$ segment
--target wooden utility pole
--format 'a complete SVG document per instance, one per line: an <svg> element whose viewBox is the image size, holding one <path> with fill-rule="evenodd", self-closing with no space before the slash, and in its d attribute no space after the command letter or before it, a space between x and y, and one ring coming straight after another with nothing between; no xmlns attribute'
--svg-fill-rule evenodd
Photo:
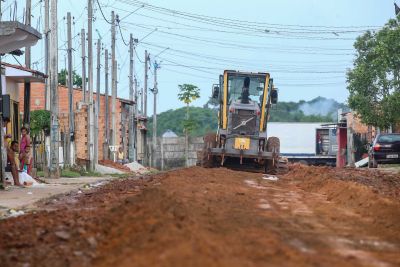
<svg viewBox="0 0 400 267"><path fill-rule="evenodd" d="M50 72L49 70L50 78L50 101L51 122L50 139L50 163L49 176L53 178L59 178L59 137L58 108L58 28L57 21L58 23L57 12L57 0L51 0L51 20L50 43Z"/></svg>
<svg viewBox="0 0 400 267"><path fill-rule="evenodd" d="M130 41L129 45L130 57L130 61L129 82L129 98L132 103L130 107L129 112L129 161L132 162L136 160L135 157L136 152L135 151L136 143L135 139L136 133L135 134L136 129L134 121L135 121L135 110L133 105L137 105L135 104L137 103L133 104L135 102L134 93L134 41L133 36L134 35L130 34Z"/></svg>
<svg viewBox="0 0 400 267"><path fill-rule="evenodd" d="M74 121L73 98L73 81L72 58L72 41L71 18L71 14L69 11L67 14L67 18L68 52L68 95L69 117L69 127L68 134L66 134L67 142L66 153L67 157L65 161L67 165L72 166L74 163Z"/></svg>
<svg viewBox="0 0 400 267"><path fill-rule="evenodd" d="M109 57L108 53L108 49L105 49L105 127L104 131L105 137L105 142L103 148L103 159L107 159L109 158L108 154L109 140L109 101L108 82L108 57Z"/></svg>
<svg viewBox="0 0 400 267"><path fill-rule="evenodd" d="M112 131L111 140L111 145L114 146L116 145L116 115L115 111L116 107L116 91L117 93L116 86L116 70L115 49L115 40L116 36L115 27L115 16L114 11L112 11L111 16L111 39L112 37L111 44L111 54L112 52L111 59L111 73L112 79L111 83L112 89L111 96L111 127Z"/></svg>
<svg viewBox="0 0 400 267"><path fill-rule="evenodd" d="M24 111L23 122L24 126L25 126L29 127L30 123L30 107L31 85L29 81L24 82ZM26 25L31 26L31 0L26 0L26 4L25 23ZM31 48L32 47L28 46L25 49L25 64L26 68L31 68Z"/></svg>
<svg viewBox="0 0 400 267"><path fill-rule="evenodd" d="M158 89L157 74L157 70L160 68L156 60L154 63L154 84L153 93L154 97L153 106L153 157L152 155L153 161L153 167L156 167L156 159L155 154L157 146L157 99Z"/></svg>
<svg viewBox="0 0 400 267"><path fill-rule="evenodd" d="M88 110L88 121L89 125L88 130L88 144L89 164L88 169L93 172L95 168L94 153L94 116L93 93L93 64L92 31L93 11L92 0L88 0L88 83L89 99L88 103L89 107Z"/></svg>
<svg viewBox="0 0 400 267"><path fill-rule="evenodd" d="M83 98L83 102L87 104L87 100L86 75L86 36L85 29L81 29L81 45L82 57L81 55L82 63L82 84Z"/></svg>
<svg viewBox="0 0 400 267"><path fill-rule="evenodd" d="M44 28L45 34L45 72L48 76L49 74L49 31L50 33L49 26L49 0L45 0L45 15L44 13L45 19L45 24ZM47 77L45 80L45 108L46 110L50 110L50 93L49 80Z"/></svg>
<svg viewBox="0 0 400 267"><path fill-rule="evenodd" d="M101 45L101 41L102 40L98 39L97 44L97 74L96 79L97 77L96 87L97 91L96 92L96 99L95 118L95 122L94 143L94 157L95 163L97 163L99 159L98 154L99 148L98 150L99 141L98 143L99 133L99 122L100 102L100 74L101 66L100 61Z"/></svg>

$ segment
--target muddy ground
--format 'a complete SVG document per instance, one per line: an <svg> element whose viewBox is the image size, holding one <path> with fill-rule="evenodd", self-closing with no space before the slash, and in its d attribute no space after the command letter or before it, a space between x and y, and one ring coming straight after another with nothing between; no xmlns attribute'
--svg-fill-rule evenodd
<svg viewBox="0 0 400 267"><path fill-rule="evenodd" d="M208 266L400 266L400 177L393 174L384 174L377 171L310 167L293 165L287 175L280 176L278 181L264 180L262 174L241 172L224 169L204 169L197 167L170 172L140 179L119 180L98 188L73 193L48 200L40 204L37 212L0 221L0 266Z"/></svg>

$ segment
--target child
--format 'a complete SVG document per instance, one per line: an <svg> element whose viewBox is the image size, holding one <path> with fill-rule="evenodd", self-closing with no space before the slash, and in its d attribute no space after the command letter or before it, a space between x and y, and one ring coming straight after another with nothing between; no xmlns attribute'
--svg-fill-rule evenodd
<svg viewBox="0 0 400 267"><path fill-rule="evenodd" d="M25 171L27 174L31 175L32 167L32 157L30 149L30 147L29 145L25 147L25 152L21 153L20 156L20 160L21 164L20 169L21 171Z"/></svg>

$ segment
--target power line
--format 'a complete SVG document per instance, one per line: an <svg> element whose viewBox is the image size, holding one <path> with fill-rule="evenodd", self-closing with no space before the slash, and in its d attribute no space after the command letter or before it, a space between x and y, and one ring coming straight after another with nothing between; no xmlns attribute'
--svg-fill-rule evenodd
<svg viewBox="0 0 400 267"><path fill-rule="evenodd" d="M99 2L99 0L96 0L97 4L98 5L103 18L107 23L111 25L112 24L105 16L102 10L102 8Z"/></svg>
<svg viewBox="0 0 400 267"><path fill-rule="evenodd" d="M241 20L217 17L208 16L174 10L166 8L156 6L139 1L131 0L118 0L119 2L124 3L129 5L140 6L144 5L147 10L149 10L166 15L172 16L176 18L182 18L188 20L194 21L217 26L221 26L235 28L250 28L261 31L265 31L265 27L269 27L275 29L284 30L289 28L292 30L303 30L308 29L308 32L325 30L324 34L327 33L326 29L337 31L342 30L342 34L346 29L353 29L352 31L356 31L354 29L361 29L361 31L374 30L381 27L377 26L325 26L307 25L285 24L270 23Z"/></svg>

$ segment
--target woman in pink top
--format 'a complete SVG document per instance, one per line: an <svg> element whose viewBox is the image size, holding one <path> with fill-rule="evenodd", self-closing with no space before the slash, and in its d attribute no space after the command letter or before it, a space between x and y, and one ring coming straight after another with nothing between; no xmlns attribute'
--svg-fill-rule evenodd
<svg viewBox="0 0 400 267"><path fill-rule="evenodd" d="M21 154L25 153L26 149L26 147L30 146L30 139L27 128L26 127L22 127L21 130L21 135L22 133L20 144L20 154Z"/></svg>

